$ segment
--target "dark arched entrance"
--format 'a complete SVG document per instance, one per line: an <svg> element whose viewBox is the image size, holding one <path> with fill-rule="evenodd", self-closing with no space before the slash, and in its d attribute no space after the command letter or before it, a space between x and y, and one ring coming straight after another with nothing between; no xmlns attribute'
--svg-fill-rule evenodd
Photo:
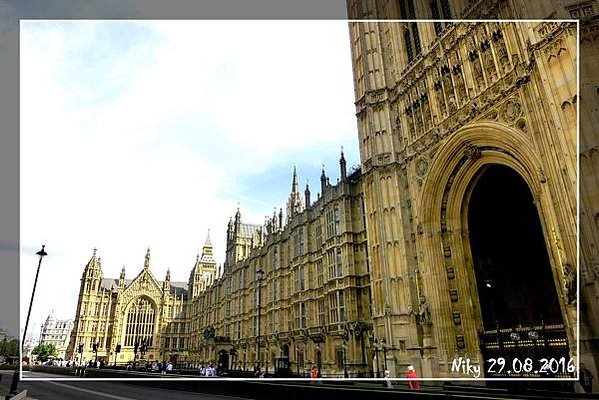
<svg viewBox="0 0 599 400"><path fill-rule="evenodd" d="M529 187L519 174L509 167L501 165L490 165L482 172L473 189L468 206L468 223L470 240L482 314L484 329L509 328L516 326L531 326L539 324L543 321L547 324L561 324L563 321L540 220Z"/></svg>
<svg viewBox="0 0 599 400"><path fill-rule="evenodd" d="M485 359L503 357L511 364L510 359L539 358L568 356L567 340L559 300L538 212L528 185L516 171L504 165L493 164L484 167L475 183L468 201L467 215L470 244L484 332L481 335L481 350ZM540 365L535 365L532 372L540 370ZM502 373L494 375L506 375L508 367ZM519 376L512 371L511 376Z"/></svg>

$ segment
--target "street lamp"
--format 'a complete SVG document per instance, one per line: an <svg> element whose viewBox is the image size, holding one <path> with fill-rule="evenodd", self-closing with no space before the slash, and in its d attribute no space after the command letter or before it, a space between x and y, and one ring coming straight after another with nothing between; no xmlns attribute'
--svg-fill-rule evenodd
<svg viewBox="0 0 599 400"><path fill-rule="evenodd" d="M300 345L297 345L296 348L296 358L297 372L298 378L300 375L300 355L301 349Z"/></svg>
<svg viewBox="0 0 599 400"><path fill-rule="evenodd" d="M21 349L23 349L25 344L25 340L29 322L31 310L38 279L41 265L43 257L47 255L45 251L45 245L42 245L42 249L35 254L38 255L39 259L38 265L31 297L28 312L23 334ZM17 389L18 384L20 375L19 374L20 369L16 368L14 372L9 390L9 393L15 393Z"/></svg>
<svg viewBox="0 0 599 400"><path fill-rule="evenodd" d="M380 376L379 364L378 353L380 350L380 346L377 339L375 337L374 340L374 349L375 353L376 371L376 378L379 378Z"/></svg>
<svg viewBox="0 0 599 400"><path fill-rule="evenodd" d="M321 376L321 368L322 364L321 355L321 348L319 343L316 344L317 360L318 378L322 377Z"/></svg>
<svg viewBox="0 0 599 400"><path fill-rule="evenodd" d="M99 342L98 343L97 341L92 344L92 350L95 354L95 359L94 361L96 365L97 363L97 357Z"/></svg>
<svg viewBox="0 0 599 400"><path fill-rule="evenodd" d="M347 342L346 340L343 340L342 346L343 352L343 362L344 374L344 378L348 378L347 364L346 360Z"/></svg>
<svg viewBox="0 0 599 400"><path fill-rule="evenodd" d="M382 338L381 341L383 351L384 361L384 371L387 371L386 354L387 345L386 340L385 338Z"/></svg>
<svg viewBox="0 0 599 400"><path fill-rule="evenodd" d="M261 332L261 293L261 283L264 277L264 271L259 267L256 271L256 278L258 286L258 320L257 341L256 345L258 362L258 368L260 368L260 360L261 362L260 352L261 342L260 344Z"/></svg>
<svg viewBox="0 0 599 400"><path fill-rule="evenodd" d="M121 345L120 343L116 345L115 350L115 360L114 365L116 368L117 362L117 358L118 354L121 352Z"/></svg>

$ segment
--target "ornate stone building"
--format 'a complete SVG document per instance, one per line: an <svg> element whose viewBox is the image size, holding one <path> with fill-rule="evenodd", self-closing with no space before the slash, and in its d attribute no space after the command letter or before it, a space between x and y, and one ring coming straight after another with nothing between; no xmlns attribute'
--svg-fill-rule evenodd
<svg viewBox="0 0 599 400"><path fill-rule="evenodd" d="M499 346L513 346L545 330L561 338L559 347L544 348L546 357L560 354L576 357L577 297L577 31L574 22L481 22L390 23L365 21L351 24L355 87L369 247L373 262L380 260L371 275L375 333L387 337L396 366L403 366L402 358L419 365L424 376L449 376L452 358L466 354L481 364ZM530 2L486 1L348 1L348 16L356 19L475 18L496 19L517 17L530 8ZM548 10L552 7L536 6L543 18L556 18ZM403 303L388 296L389 291L403 294ZM410 310L415 311L417 318L410 318Z"/></svg>
<svg viewBox="0 0 599 400"><path fill-rule="evenodd" d="M53 344L57 350L58 354L55 358L65 359L65 355L73 327L73 320L57 320L53 310L42 326L40 334L39 344ZM30 354L32 349L28 349ZM27 353L25 349L23 353Z"/></svg>
<svg viewBox="0 0 599 400"><path fill-rule="evenodd" d="M118 279L104 278L100 259L95 251L83 271L75 320L66 356L71 359L90 360L97 358L112 363L116 361L120 363L141 359L177 359L181 351L187 348L190 321L186 311L188 294L196 294L212 284L216 273L216 264L213 258L212 245L208 237L201 253L197 258L188 282L172 282L168 270L164 281L158 281L150 271L150 248L146 253L143 268L133 279L126 279L124 266ZM116 347L121 344L121 353L115 354ZM142 354L142 343L147 347ZM78 351L81 344L82 354ZM97 353L93 351L96 344Z"/></svg>
<svg viewBox="0 0 599 400"><path fill-rule="evenodd" d="M461 344L463 335L468 351L477 346L474 336L457 332L467 327L454 321L471 320L472 314L465 319L461 284L467 282L456 261L465 261L468 270L477 255L468 248L473 232L452 204L452 192L478 179L476 173L468 179L469 172L490 161L491 149L483 149L493 135L497 141L517 139L493 129L499 125L515 127L518 134L525 134L513 146L538 158L535 165L512 152L512 162L520 157L519 175L528 182L540 220L563 319L567 328L571 353L573 349L575 321L573 288L577 286L574 276L580 276L580 359L597 374L599 347L599 281L597 249L599 245L597 134L595 113L597 109L597 72L599 4L596 0L550 0L539 2L520 0L443 0L421 1L347 0L349 19L373 20L396 19L578 19L580 23L580 99L576 94L576 41L573 30L567 24L550 22L523 23L502 29L504 34L498 37L497 25L467 28L464 24L432 23L379 24L375 23L353 24L352 34L358 115L369 116L360 125L361 139L373 142L395 137L405 141L381 151L371 150L362 141L363 166L369 157L374 165L380 154L389 151L392 158L403 145L405 162L395 159L407 179L409 219L415 218L414 262L421 273L441 280L428 286L449 291L453 306L444 308L442 300L434 299L445 321L433 313L431 334L448 339L454 335ZM580 165L580 270L577 275L576 242L576 155L578 151ZM457 169L440 171L434 167L446 163L441 169L455 169L460 147L471 157ZM580 111L580 133L578 150L574 128L578 107ZM512 99L523 101L519 115L513 114ZM386 126L380 127L377 109L382 110ZM463 209L469 202L471 188L465 190ZM442 260L446 271L431 268ZM516 83L515 91L505 85L506 81ZM444 255L434 254L430 249L441 249ZM476 309L476 295L468 292ZM364 198L377 200L366 193ZM427 128L431 117L433 128ZM436 202L441 196L441 208ZM500 96L495 95L498 85ZM428 251L426 243L433 245Z"/></svg>
<svg viewBox="0 0 599 400"><path fill-rule="evenodd" d="M227 368L250 368L257 363L272 372L276 357L288 358L292 371L305 371L317 365L325 376L367 376L385 368L402 377L407 365L414 364L422 377L464 376L450 370L454 356L468 356L479 365L492 355L523 356L508 349L534 348L538 357L577 357L576 335L577 317L577 25L567 22L350 22L361 167L349 173L342 153L339 182L333 186L323 171L318 199L313 202L308 186L301 196L295 169L285 216L281 208L259 225L243 223L240 211L229 221L224 269L217 275L209 241L186 283L157 282L149 271L149 251L142 271L133 281L102 279L100 263L95 254L85 268L71 348L82 342L89 360L91 345L97 339L106 358L117 343L124 345L119 361L132 360L135 340L143 337L150 343L149 358L173 358L187 363L218 362ZM517 1L368 1L348 0L348 15L354 19L483 17L505 18L522 13ZM588 303L596 291L592 251L583 257L583 301ZM594 360L584 352L597 342L589 323L582 353L591 366ZM597 243L594 223L581 226L591 249ZM594 138L584 139L583 164L593 154ZM593 42L596 33L583 31Z"/></svg>

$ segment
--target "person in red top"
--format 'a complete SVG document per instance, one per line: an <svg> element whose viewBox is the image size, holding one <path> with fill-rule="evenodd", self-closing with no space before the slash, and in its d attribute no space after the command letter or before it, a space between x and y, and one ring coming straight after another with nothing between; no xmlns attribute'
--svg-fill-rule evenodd
<svg viewBox="0 0 599 400"><path fill-rule="evenodd" d="M311 371L311 378L314 380L318 379L318 370L316 366L313 366L312 370Z"/></svg>
<svg viewBox="0 0 599 400"><path fill-rule="evenodd" d="M419 390L420 386L418 379L417 380L418 377L413 366L411 365L409 366L408 367L408 371L406 377L408 380L408 385L411 390Z"/></svg>

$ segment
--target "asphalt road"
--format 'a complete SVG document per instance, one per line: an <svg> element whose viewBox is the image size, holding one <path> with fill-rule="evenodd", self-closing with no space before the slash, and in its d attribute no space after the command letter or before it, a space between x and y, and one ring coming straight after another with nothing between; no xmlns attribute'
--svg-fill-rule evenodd
<svg viewBox="0 0 599 400"><path fill-rule="evenodd" d="M27 389L27 398L43 400L75 399L80 400L130 400L153 399L202 400L248 400L243 398L208 394L183 392L175 390L166 390L112 381L99 382L87 381L83 382L65 381L20 381L19 386L19 391ZM3 376L0 384L7 393L12 377L12 371L0 371ZM58 378L54 375L32 372L27 372L27 376L33 378Z"/></svg>

